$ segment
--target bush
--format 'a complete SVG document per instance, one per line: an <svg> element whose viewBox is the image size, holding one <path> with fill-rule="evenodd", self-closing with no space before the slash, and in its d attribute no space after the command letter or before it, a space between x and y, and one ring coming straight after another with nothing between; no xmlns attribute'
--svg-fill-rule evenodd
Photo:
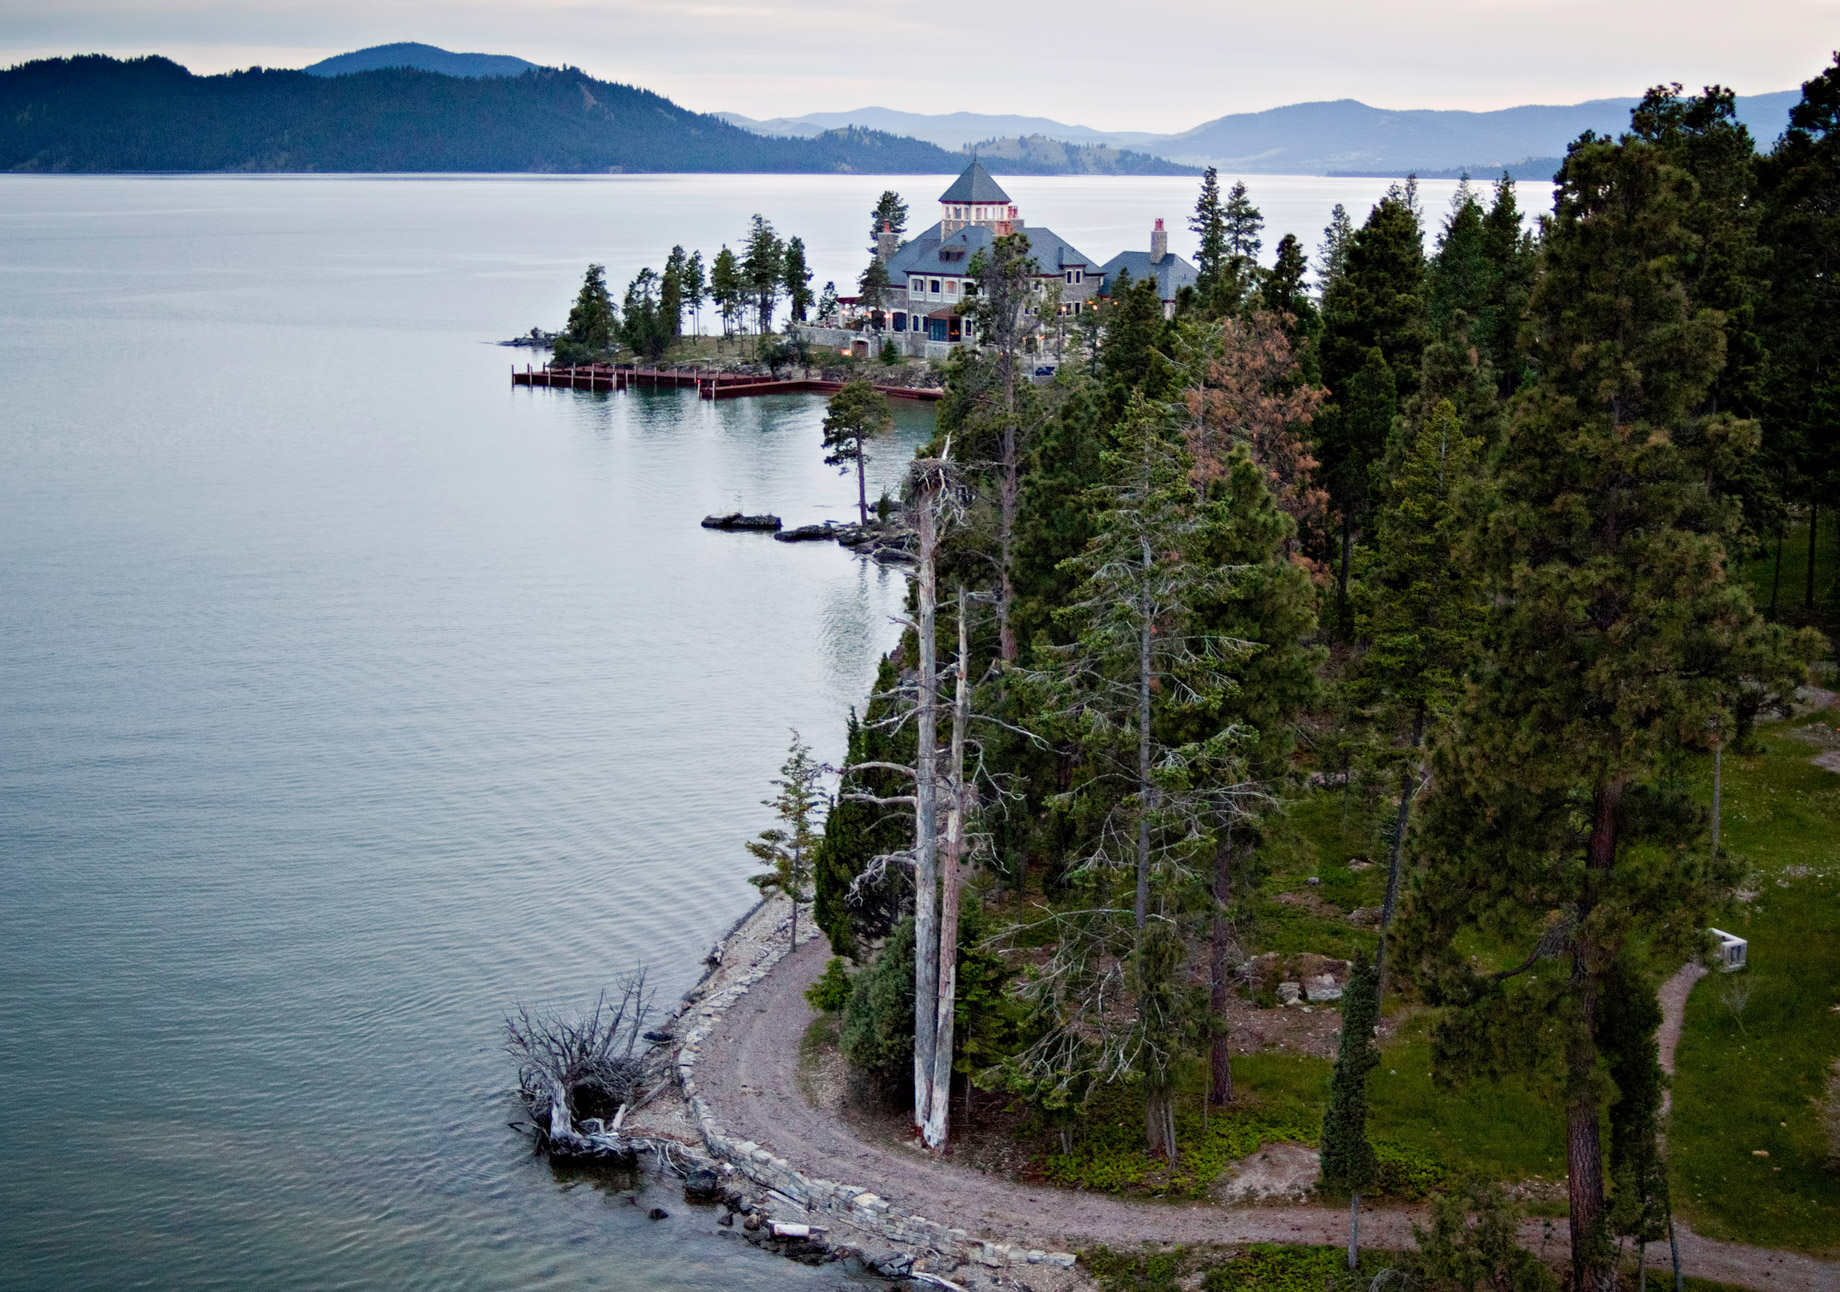
<svg viewBox="0 0 1840 1292"><path fill-rule="evenodd" d="M841 1031L842 1051L853 1067L892 1099L912 1078L914 1009L915 933L911 917L898 922L882 951L868 967L854 976Z"/></svg>
<svg viewBox="0 0 1840 1292"><path fill-rule="evenodd" d="M1427 1292L1558 1292L1553 1274L1518 1243L1519 1210L1510 1203L1499 1184L1471 1179L1452 1192L1437 1195L1432 1201L1432 1228L1428 1231L1414 1225L1415 1248L1402 1262L1409 1277Z"/></svg>
<svg viewBox="0 0 1840 1292"><path fill-rule="evenodd" d="M841 1011L849 1004L852 992L852 985L842 957L831 957L825 971L805 993L807 999L814 1007L827 1014Z"/></svg>
<svg viewBox="0 0 1840 1292"><path fill-rule="evenodd" d="M892 339L885 339L880 352L880 362L885 365L895 365L901 362L901 354Z"/></svg>

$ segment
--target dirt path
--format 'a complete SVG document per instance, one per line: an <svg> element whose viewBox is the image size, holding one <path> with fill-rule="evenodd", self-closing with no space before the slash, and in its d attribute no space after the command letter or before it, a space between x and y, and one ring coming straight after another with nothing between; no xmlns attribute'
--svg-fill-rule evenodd
<svg viewBox="0 0 1840 1292"><path fill-rule="evenodd" d="M802 994L826 963L829 948L819 938L802 946L732 1007L704 1045L698 1087L724 1123L816 1176L869 1188L900 1208L1001 1241L1069 1251L1101 1244L1129 1248L1145 1242L1226 1243L1257 1241L1334 1244L1346 1242L1347 1215L1336 1208L1148 1204L1105 1195L1021 1184L941 1162L918 1151L859 1140L846 1125L808 1106L799 1088L799 1042L815 1015ZM1680 1231L1683 1268L1691 1275L1771 1292L1840 1292L1840 1266L1793 1254L1715 1242ZM1362 1214L1363 1241L1383 1249L1410 1246L1414 1209L1385 1208ZM1541 1247L1544 1228L1536 1221L1525 1227L1529 1247ZM1563 1257L1563 1224L1548 1242L1547 1255ZM1650 1267L1667 1267L1667 1247L1650 1248ZM1670 1065L1673 1045L1664 1041Z"/></svg>
<svg viewBox="0 0 1840 1292"><path fill-rule="evenodd" d="M1659 988L1658 995L1663 1017L1657 1033L1660 1067L1670 1078L1675 1070L1675 1056L1682 1030L1687 1000L1695 984L1709 973L1707 969L1696 961L1689 961ZM1671 1106L1671 1089L1663 1093L1662 1114L1665 1118Z"/></svg>

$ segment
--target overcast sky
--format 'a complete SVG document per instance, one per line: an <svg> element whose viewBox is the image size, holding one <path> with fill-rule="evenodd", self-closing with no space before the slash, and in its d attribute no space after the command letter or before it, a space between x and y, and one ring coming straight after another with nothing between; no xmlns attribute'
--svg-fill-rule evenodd
<svg viewBox="0 0 1840 1292"><path fill-rule="evenodd" d="M402 40L580 66L597 77L639 84L702 111L729 110L764 117L879 105L922 111L1022 112L1100 128L1174 132L1226 113L1315 99L1353 97L1378 106L1488 108L1636 94L1657 81L1723 82L1746 94L1794 87L1821 69L1840 42L1840 0L1266 0L983 0L910 4L872 0L374 0L0 0L0 65L65 52L163 53L202 73L248 66L296 67L349 49Z"/></svg>

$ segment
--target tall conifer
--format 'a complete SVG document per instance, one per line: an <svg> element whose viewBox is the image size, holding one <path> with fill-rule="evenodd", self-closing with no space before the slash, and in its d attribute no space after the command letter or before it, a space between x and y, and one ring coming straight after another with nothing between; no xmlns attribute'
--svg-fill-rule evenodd
<svg viewBox="0 0 1840 1292"><path fill-rule="evenodd" d="M1658 955L1683 955L1696 945L1729 876L1705 843L1705 816L1660 769L1679 739L1722 712L1743 679L1779 691L1796 671L1727 569L1725 540L1738 522L1735 504L1712 493L1688 444L1715 439L1740 458L1754 443L1754 427L1698 411L1723 359L1721 320L1690 305L1677 269L1696 243L1683 218L1694 187L1660 150L1638 138L1612 143L1586 135L1567 154L1530 313L1539 381L1518 399L1496 485L1495 504L1475 546L1491 606L1482 624L1478 676L1456 733L1440 752L1423 881L1414 888L1412 946L1427 964L1435 997L1454 1007L1435 1031L1436 1061L1445 1077L1555 1064L1565 1112L1573 1282L1583 1292L1610 1292L1614 1263L1603 1178L1600 1010L1617 957L1635 939ZM1526 959L1481 975L1450 948L1462 928L1480 926Z"/></svg>

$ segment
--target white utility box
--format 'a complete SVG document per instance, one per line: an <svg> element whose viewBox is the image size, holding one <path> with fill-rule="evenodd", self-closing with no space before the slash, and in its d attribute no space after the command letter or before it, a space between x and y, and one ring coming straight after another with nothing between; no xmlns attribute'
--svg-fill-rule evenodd
<svg viewBox="0 0 1840 1292"><path fill-rule="evenodd" d="M1726 972L1733 972L1746 967L1748 944L1746 940L1712 927L1709 931L1719 944L1714 954L1717 967Z"/></svg>

